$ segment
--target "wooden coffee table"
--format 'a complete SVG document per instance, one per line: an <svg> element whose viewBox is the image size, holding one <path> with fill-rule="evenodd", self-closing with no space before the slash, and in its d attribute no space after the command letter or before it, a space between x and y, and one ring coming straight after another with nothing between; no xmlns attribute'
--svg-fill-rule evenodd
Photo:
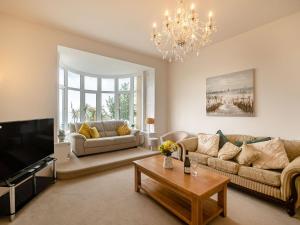
<svg viewBox="0 0 300 225"><path fill-rule="evenodd" d="M135 169L135 191L140 193L140 188L155 200L173 213L188 224L195 225L202 225L207 223L219 215L226 216L227 198L227 185L230 180L226 177L201 168L198 169L198 176L194 177L194 176L184 174L183 167L183 162L177 160L173 160L174 169L163 169L163 156L160 155L134 161ZM210 197L218 192L218 200L216 201L210 198ZM141 180L141 172L149 177L149 178Z"/></svg>

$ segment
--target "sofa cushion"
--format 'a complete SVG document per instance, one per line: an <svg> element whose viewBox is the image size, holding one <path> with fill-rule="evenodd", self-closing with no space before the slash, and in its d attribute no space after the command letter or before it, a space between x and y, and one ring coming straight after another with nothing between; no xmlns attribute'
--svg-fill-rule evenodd
<svg viewBox="0 0 300 225"><path fill-rule="evenodd" d="M136 137L133 135L128 135L124 136L121 136L107 137L91 139L86 140L85 144L84 142L84 147L90 148L101 147L111 145L115 145L127 143L136 142Z"/></svg>
<svg viewBox="0 0 300 225"><path fill-rule="evenodd" d="M286 153L283 142L278 138L276 138L269 141L262 142L253 144L249 144L261 153L258 159L257 160L253 162L253 167L254 167L262 169L282 169L284 168L289 164L289 160Z"/></svg>
<svg viewBox="0 0 300 225"><path fill-rule="evenodd" d="M259 137L257 138L256 138L252 140L245 141L247 145L248 144L252 144L256 143L263 142L271 140L271 137L265 137L261 138ZM234 144L239 147L241 147L243 144L243 142L241 141L236 141Z"/></svg>
<svg viewBox="0 0 300 225"><path fill-rule="evenodd" d="M78 132L80 134L86 137L87 138L91 138L90 129L90 127L87 123L83 123L80 128Z"/></svg>
<svg viewBox="0 0 300 225"><path fill-rule="evenodd" d="M216 134L218 134L220 138L219 141L219 149L221 149L228 141L227 137L225 136L221 130L218 130Z"/></svg>
<svg viewBox="0 0 300 225"><path fill-rule="evenodd" d="M228 142L226 143L225 143L223 147L219 150L218 154L218 158L224 160L229 160L234 158L241 150L242 149L229 142Z"/></svg>
<svg viewBox="0 0 300 225"><path fill-rule="evenodd" d="M219 135L217 134L209 135L211 134L198 134L198 143L197 152L204 154L205 154L216 157L218 155L219 145Z"/></svg>
<svg viewBox="0 0 300 225"><path fill-rule="evenodd" d="M209 158L208 159L208 166L215 169L223 171L229 173L233 174L237 174L239 169L239 167L240 165L232 161L227 161L216 158L211 157Z"/></svg>
<svg viewBox="0 0 300 225"><path fill-rule="evenodd" d="M190 158L190 159L194 159L198 160L198 163L205 165L209 164L208 163L208 158L211 156L203 154L196 152L189 152L188 154Z"/></svg>
<svg viewBox="0 0 300 225"><path fill-rule="evenodd" d="M237 155L235 159L239 164L249 166L256 160L257 160L260 155L260 152L254 149L251 145L243 144L241 152Z"/></svg>
<svg viewBox="0 0 300 225"><path fill-rule="evenodd" d="M261 169L250 167L245 166L241 166L239 169L238 175L249 179L255 181L265 184L273 186L279 187L281 183L280 180L281 174L282 173L273 171Z"/></svg>

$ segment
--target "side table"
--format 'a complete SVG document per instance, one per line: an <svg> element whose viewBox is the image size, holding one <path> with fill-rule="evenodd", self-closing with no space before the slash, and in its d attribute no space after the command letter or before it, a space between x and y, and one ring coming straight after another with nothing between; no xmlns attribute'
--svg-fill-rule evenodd
<svg viewBox="0 0 300 225"><path fill-rule="evenodd" d="M157 150L159 143L159 138L154 138L156 137L152 138L148 138L148 145L152 151L155 150Z"/></svg>

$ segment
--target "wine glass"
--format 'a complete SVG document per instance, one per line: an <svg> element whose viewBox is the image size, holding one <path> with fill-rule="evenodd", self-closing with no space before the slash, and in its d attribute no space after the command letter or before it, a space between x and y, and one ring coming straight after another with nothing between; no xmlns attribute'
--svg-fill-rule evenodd
<svg viewBox="0 0 300 225"><path fill-rule="evenodd" d="M198 174L197 170L198 166L198 162L197 158L191 158L191 175L193 176L197 176Z"/></svg>

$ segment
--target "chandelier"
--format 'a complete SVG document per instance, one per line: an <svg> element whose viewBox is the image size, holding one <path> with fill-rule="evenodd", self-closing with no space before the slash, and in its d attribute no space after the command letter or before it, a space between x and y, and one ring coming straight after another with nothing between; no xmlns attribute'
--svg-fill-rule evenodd
<svg viewBox="0 0 300 225"><path fill-rule="evenodd" d="M200 48L208 44L211 40L211 34L216 31L216 27L212 16L212 12L209 12L208 21L204 22L200 21L199 15L195 10L195 5L191 4L190 8L187 8L183 0L179 0L175 16L171 17L168 10L165 11L165 16L162 22L161 30L159 32L156 23L153 23L153 29L151 39L159 52L162 54L163 59L167 59L169 62L176 61L183 61L183 59L188 53L192 52L196 52L197 56L198 56Z"/></svg>

